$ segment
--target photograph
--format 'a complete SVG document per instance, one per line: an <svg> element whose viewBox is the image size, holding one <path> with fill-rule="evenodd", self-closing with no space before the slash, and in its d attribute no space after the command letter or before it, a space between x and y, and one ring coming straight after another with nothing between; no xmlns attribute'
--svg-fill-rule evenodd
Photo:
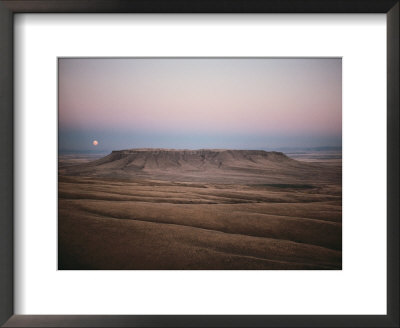
<svg viewBox="0 0 400 328"><path fill-rule="evenodd" d="M58 193L57 255L58 270L342 270L342 59L338 57L108 57L59 57L57 62L58 90Z"/></svg>

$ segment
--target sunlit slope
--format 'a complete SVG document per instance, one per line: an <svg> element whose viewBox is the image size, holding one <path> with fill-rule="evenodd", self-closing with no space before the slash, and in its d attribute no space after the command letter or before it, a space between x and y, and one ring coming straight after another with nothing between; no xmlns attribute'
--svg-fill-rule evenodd
<svg viewBox="0 0 400 328"><path fill-rule="evenodd" d="M103 179L88 177L60 177L59 186L59 266L65 269L341 269L342 230L341 217L341 187L332 185L317 186L289 186L248 185L158 181Z"/></svg>

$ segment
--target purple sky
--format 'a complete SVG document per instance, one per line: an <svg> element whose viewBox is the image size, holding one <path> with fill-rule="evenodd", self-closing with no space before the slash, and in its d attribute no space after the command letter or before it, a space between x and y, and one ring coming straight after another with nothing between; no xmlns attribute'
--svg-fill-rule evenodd
<svg viewBox="0 0 400 328"><path fill-rule="evenodd" d="M123 59L65 59L59 59L59 138L60 150L90 150L94 139L100 140L97 148L106 150L142 147L194 148L255 148L341 146L342 86L341 59L205 59Z"/></svg>

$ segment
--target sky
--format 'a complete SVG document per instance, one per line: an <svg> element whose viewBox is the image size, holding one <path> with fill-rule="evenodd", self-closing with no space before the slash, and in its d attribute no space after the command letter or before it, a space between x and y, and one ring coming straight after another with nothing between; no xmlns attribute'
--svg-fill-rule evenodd
<svg viewBox="0 0 400 328"><path fill-rule="evenodd" d="M108 151L133 148L165 148L188 149L213 148L248 149L264 149L326 147L340 147L342 142L342 67L340 58L306 58L300 59L276 58L86 58L60 58L58 64L59 152ZM92 144L94 140L98 141L97 147Z"/></svg>

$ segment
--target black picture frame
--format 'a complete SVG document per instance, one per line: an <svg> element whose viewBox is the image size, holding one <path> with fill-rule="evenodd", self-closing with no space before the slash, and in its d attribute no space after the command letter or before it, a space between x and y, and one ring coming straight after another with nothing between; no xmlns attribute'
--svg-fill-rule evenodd
<svg viewBox="0 0 400 328"><path fill-rule="evenodd" d="M399 0L86 0L0 0L0 323L6 327L192 327L375 327L399 327L399 160ZM13 90L13 18L15 13L385 13L387 17L387 315L295 315L291 316L277 315L235 316L209 315L130 315L14 315L13 278L13 185L14 181L13 160L14 151Z"/></svg>

